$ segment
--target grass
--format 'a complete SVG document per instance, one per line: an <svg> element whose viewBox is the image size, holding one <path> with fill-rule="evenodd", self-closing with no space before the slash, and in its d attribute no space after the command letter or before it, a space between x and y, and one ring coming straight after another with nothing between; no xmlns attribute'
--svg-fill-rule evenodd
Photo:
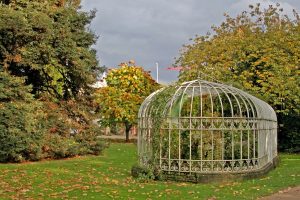
<svg viewBox="0 0 300 200"><path fill-rule="evenodd" d="M113 144L100 156L90 156L74 158L65 160L47 161L19 164L0 164L0 199L103 199L209 199L255 199L258 197L268 195L284 188L300 185L300 155L295 155L280 154L281 162L279 167L271 172L264 178L238 182L206 184L200 184L152 181L145 183L140 182L130 176L130 171L131 167L136 161L136 146L132 144Z"/></svg>

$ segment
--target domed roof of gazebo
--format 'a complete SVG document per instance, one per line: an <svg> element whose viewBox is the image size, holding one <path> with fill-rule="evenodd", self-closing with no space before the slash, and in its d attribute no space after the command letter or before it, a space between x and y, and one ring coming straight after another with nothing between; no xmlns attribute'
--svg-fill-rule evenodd
<svg viewBox="0 0 300 200"><path fill-rule="evenodd" d="M214 111L218 108L222 117L253 117L261 119L272 120L277 121L276 115L273 109L270 105L254 96L247 93L237 88L227 85L221 83L211 82L204 80L199 79L191 81L185 82L179 85L163 88L153 93L147 97L141 106L140 109L139 117L146 114L147 111L156 112L163 111L167 117L178 117L186 116L197 117L214 117ZM207 96L212 99L211 108L211 112L202 113L202 116L201 116L201 112L195 113L185 113L185 115L178 113L178 116L174 116L174 114L170 111L182 108L187 98L193 99L198 96ZM168 94L169 96L168 100L159 106L153 107L150 109L152 101L157 98L157 96L167 91L173 89L174 93L172 94ZM230 113L224 113L224 104L229 104L230 108Z"/></svg>

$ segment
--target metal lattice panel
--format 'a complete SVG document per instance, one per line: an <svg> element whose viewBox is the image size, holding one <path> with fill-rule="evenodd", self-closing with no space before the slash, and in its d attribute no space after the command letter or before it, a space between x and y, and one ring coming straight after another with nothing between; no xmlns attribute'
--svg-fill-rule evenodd
<svg viewBox="0 0 300 200"><path fill-rule="evenodd" d="M153 158L154 154L157 155L155 164L160 170L168 172L211 173L234 172L245 172L258 169L263 167L273 160L277 155L277 119L274 110L265 102L245 92L231 86L202 80L193 80L195 81L186 82L172 88L174 92L171 95L166 92L166 88L161 89L148 96L141 106L139 113L138 151L139 155L139 161L141 165L147 165ZM166 93L166 98L158 105L154 103L158 96ZM160 116L159 126L157 129L158 121L154 116ZM153 142L159 143L154 148ZM159 140L153 141L154 136Z"/></svg>

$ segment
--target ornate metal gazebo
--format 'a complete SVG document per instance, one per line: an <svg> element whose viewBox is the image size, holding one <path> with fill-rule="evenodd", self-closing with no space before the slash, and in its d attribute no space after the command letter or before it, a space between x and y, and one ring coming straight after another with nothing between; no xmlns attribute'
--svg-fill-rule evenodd
<svg viewBox="0 0 300 200"><path fill-rule="evenodd" d="M265 173L274 166L277 155L277 119L274 110L265 102L239 89L224 84L200 80L185 82L180 85L163 88L155 92L148 96L141 106L139 111L138 138L138 152L140 165L145 166L151 165L169 178L173 175L190 175L202 176L212 174L216 175L225 174L248 174L260 172Z"/></svg>

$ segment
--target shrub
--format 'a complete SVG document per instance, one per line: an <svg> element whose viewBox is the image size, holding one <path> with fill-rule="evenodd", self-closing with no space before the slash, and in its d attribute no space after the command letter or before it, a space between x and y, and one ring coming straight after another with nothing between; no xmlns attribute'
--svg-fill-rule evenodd
<svg viewBox="0 0 300 200"><path fill-rule="evenodd" d="M131 174L133 177L138 179L139 181L146 182L150 180L159 180L160 178L160 172L156 169L154 169L138 165L139 164L136 164L132 166L131 170Z"/></svg>
<svg viewBox="0 0 300 200"><path fill-rule="evenodd" d="M102 150L108 146L109 145L102 140L98 138L99 133L96 131L100 131L98 127L97 129L99 130L94 130L97 128L93 127L91 128L86 130L82 132L75 135L75 139L80 145L79 144L80 149L79 154L81 155L86 154L90 154L99 155L102 151Z"/></svg>
<svg viewBox="0 0 300 200"><path fill-rule="evenodd" d="M10 76L8 73L0 72L0 145L0 162L20 162L24 160L38 160L41 156L41 145L45 131L45 130L41 123L44 117L41 111L41 103L33 100L33 98L29 92L31 87L21 85L24 80L19 78Z"/></svg>
<svg viewBox="0 0 300 200"><path fill-rule="evenodd" d="M85 112L86 108L82 105L73 101L63 101L56 103L45 100L44 103L44 110L47 115L47 119L44 123L47 130L47 134L45 138L44 148L45 157L52 158L60 158L69 157L77 155L93 154L96 155L100 154L102 150L106 147L106 144L96 137L100 134L100 128L95 126L90 122L92 121L89 115L89 113Z"/></svg>
<svg viewBox="0 0 300 200"><path fill-rule="evenodd" d="M293 113L289 115L284 115L282 114L278 115L279 125L279 129L278 138L279 142L278 147L279 145L279 150L282 151L298 153L300 152L300 115L295 113Z"/></svg>
<svg viewBox="0 0 300 200"><path fill-rule="evenodd" d="M43 97L41 101L34 99L30 92L31 88L28 86L24 86L24 79L12 76L5 72L0 72L0 162L21 162L27 160L35 161L46 158L55 159L75 156L78 155L92 154L97 155L106 147L106 144L98 139L100 129L92 125L89 121L88 112L81 108L79 104L73 101L56 103L48 100Z"/></svg>

